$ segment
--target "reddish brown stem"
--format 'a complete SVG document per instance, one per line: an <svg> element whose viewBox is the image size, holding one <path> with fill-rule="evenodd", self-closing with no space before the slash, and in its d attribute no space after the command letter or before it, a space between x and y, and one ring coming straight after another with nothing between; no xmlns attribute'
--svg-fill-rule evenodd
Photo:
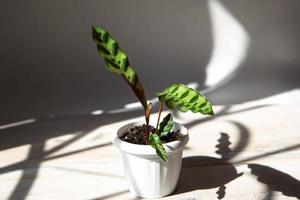
<svg viewBox="0 0 300 200"><path fill-rule="evenodd" d="M147 130L145 134L145 136L147 139L146 145L147 143L148 145L148 140L150 133L150 129L149 124L150 116L152 109L152 103L150 103L147 105L147 109L145 111L145 116L146 120Z"/></svg>
<svg viewBox="0 0 300 200"><path fill-rule="evenodd" d="M152 109L152 103L150 103L147 105L147 109L145 111L145 115L146 123L147 127L149 124L150 116Z"/></svg>
<svg viewBox="0 0 300 200"><path fill-rule="evenodd" d="M163 103L162 102L158 102L161 103L159 105L158 118L156 126L156 132L157 132L160 119L162 110L163 110Z"/></svg>

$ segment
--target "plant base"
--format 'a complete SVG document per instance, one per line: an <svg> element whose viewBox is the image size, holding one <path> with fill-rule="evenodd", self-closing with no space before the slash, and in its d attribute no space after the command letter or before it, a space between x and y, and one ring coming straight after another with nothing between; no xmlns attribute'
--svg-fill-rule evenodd
<svg viewBox="0 0 300 200"><path fill-rule="evenodd" d="M127 180L130 192L140 197L147 198L159 198L171 194L175 190L178 180L181 168L183 146L188 142L189 137L186 128L174 122L174 131L178 130L184 135L179 140L163 144L168 154L168 160L166 163L158 157L154 149L148 145L139 145L130 143L123 141L119 138L125 130L143 124L141 123L131 123L120 128L118 132L114 136L113 143L120 149L123 161L124 172Z"/></svg>

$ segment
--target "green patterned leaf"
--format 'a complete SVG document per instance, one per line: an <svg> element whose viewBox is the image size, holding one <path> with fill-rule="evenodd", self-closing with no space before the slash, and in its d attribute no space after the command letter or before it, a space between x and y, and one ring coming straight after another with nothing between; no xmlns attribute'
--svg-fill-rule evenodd
<svg viewBox="0 0 300 200"><path fill-rule="evenodd" d="M117 41L110 36L110 35L105 29L94 26L92 26L92 31L93 39L96 43L98 52L104 59L106 64L107 69L112 72L117 73L123 76L123 77L129 84L143 106L146 111L147 108L147 99L145 95L144 89L139 81L136 73L133 68L129 65L128 57L123 50L119 48Z"/></svg>
<svg viewBox="0 0 300 200"><path fill-rule="evenodd" d="M166 106L171 109L177 108L182 112L186 112L190 110L195 113L199 112L205 115L212 115L214 114L210 103L205 96L201 95L198 91L188 87L186 85L182 84L173 84L162 92L156 94L160 101L165 102Z"/></svg>
<svg viewBox="0 0 300 200"><path fill-rule="evenodd" d="M157 154L162 160L167 161L167 153L163 146L159 137L157 134L154 134L150 133L149 138L149 144L155 149Z"/></svg>
<svg viewBox="0 0 300 200"><path fill-rule="evenodd" d="M163 121L159 124L158 135L161 137L166 136L171 130L173 126L173 118L171 114L169 113L168 115L164 117Z"/></svg>

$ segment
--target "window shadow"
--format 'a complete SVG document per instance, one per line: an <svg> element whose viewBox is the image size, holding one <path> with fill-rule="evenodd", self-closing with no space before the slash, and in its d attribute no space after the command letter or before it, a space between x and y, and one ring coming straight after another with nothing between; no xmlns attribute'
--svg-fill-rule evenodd
<svg viewBox="0 0 300 200"><path fill-rule="evenodd" d="M184 124L187 128L190 128L201 123L216 119L217 118L224 116L235 114L236 114L249 111L266 107L271 105L260 105L254 106L247 108L243 108L239 110L234 111L230 111L231 105L227 105L219 111L214 114L213 116L207 117L200 119L189 122ZM178 116L178 113L175 112L175 116Z"/></svg>
<svg viewBox="0 0 300 200"><path fill-rule="evenodd" d="M38 175L39 168L41 163L40 162L36 162L31 164L30 168L28 167L23 169L22 174L19 181L10 195L8 199L8 200L23 199L28 195L30 189L34 183ZM44 144L40 145L32 145L31 148L29 152L28 159L32 159L30 158L37 152L42 152L44 148Z"/></svg>
<svg viewBox="0 0 300 200"><path fill-rule="evenodd" d="M110 198L114 197L124 194L128 192L128 190L123 190L125 191L121 191L110 194L96 198L90 199L93 200L103 200L112 199Z"/></svg>
<svg viewBox="0 0 300 200"><path fill-rule="evenodd" d="M182 165L182 169L177 189L174 193L182 193L199 189L205 189L218 188L218 191L216 193L218 199L224 199L226 192L226 184L237 178L244 173L238 173L235 167L231 162L232 158L238 155L248 145L250 137L250 132L248 128L241 123L234 121L228 121L232 124L238 128L239 134L239 139L237 143L233 149L230 148L231 143L229 134L222 132L220 133L220 137L216 146L216 154L220 155L221 158L210 157L206 156L196 156L183 158ZM257 107L253 107L232 112L229 112L230 106L227 106L217 113L216 117L229 114L247 111L250 110L260 108L261 106ZM202 122L202 118L187 125L192 126ZM208 120L213 118L204 118Z"/></svg>
<svg viewBox="0 0 300 200"><path fill-rule="evenodd" d="M0 168L0 175L6 173L18 170L22 170L22 174L18 182L9 197L8 200L19 199L25 199L29 192L37 177L41 163L45 161L51 160L98 148L101 148L112 144L111 141L104 143L99 139L100 144L85 148L73 151L52 156L51 155L81 139L86 136L92 131L99 127L107 124L121 121L142 115L141 110L133 110L127 112L114 114L106 113L99 115L84 114L80 115L60 116L42 117L38 118L32 123L6 128L0 131L0 150L4 150L24 145L30 145L29 153L26 160L15 163ZM44 150L45 142L49 139L65 135L68 134L72 134L72 138L48 150Z"/></svg>
<svg viewBox="0 0 300 200"><path fill-rule="evenodd" d="M246 158L239 160L235 161L234 163L237 167L237 165L241 165L249 161L251 161L266 157L281 153L294 150L300 148L300 144L296 144L294 145L282 148L277 150L271 151L267 153L260 154L252 156L250 156Z"/></svg>
<svg viewBox="0 0 300 200"><path fill-rule="evenodd" d="M225 160L217 158L205 156L194 156L192 157L187 157L183 159L182 165L182 169L177 189L176 188L175 194L178 194L195 190L202 189L221 188L217 192L218 196L218 200L224 198L225 194L225 185L243 174L238 174L236 168L229 162Z"/></svg>
<svg viewBox="0 0 300 200"><path fill-rule="evenodd" d="M140 110L129 110L131 111L120 113L105 113L98 115L85 114L73 115L58 116L42 117L36 118L35 122L29 124L25 124L21 126L11 127L0 131L0 150L3 150L19 146L28 144L41 143L51 138L62 136L68 134L78 135L74 141L69 142L71 143L83 137L90 132L98 127L132 118L142 116L143 112ZM56 151L62 147L67 144L62 144L61 147L57 147Z"/></svg>
<svg viewBox="0 0 300 200"><path fill-rule="evenodd" d="M176 188L175 194L187 192L199 189L205 189L218 188L218 191L216 193L218 199L224 199L226 192L226 184L237 178L244 173L238 173L234 165L229 162L231 150L228 146L232 143L229 140L229 135L225 133L221 133L221 137L218 141L216 153L222 157L220 158L211 157L205 156L195 156L183 158L182 164L182 168L177 189ZM247 131L244 134L248 135ZM242 130L247 130L246 128Z"/></svg>
<svg viewBox="0 0 300 200"><path fill-rule="evenodd" d="M300 199L300 181L291 176L290 175L276 169L267 166L256 164L248 164L248 168L250 168L253 175L257 176L257 180L262 183L266 184L269 190L274 191L278 191L282 193L284 195L291 197L295 197L299 199Z"/></svg>

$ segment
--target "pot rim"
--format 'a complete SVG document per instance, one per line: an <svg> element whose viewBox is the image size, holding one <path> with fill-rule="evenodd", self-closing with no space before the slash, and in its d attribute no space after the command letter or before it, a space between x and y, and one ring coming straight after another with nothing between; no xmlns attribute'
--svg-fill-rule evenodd
<svg viewBox="0 0 300 200"><path fill-rule="evenodd" d="M113 134L113 139L112 141L114 145L122 151L132 154L136 155L140 155L157 157L156 150L149 145L147 145L135 144L124 141L119 138L120 135L127 129L135 126L144 124L145 122L140 121L138 122L134 122L126 124L120 127L117 132ZM178 140L166 143L163 144L164 147L168 155L169 156L174 154L183 149L184 145L185 146L189 139L187 128L182 125L178 123L174 122L174 127L173 125L172 131L180 130L180 131L183 135L184 136L178 139Z"/></svg>

